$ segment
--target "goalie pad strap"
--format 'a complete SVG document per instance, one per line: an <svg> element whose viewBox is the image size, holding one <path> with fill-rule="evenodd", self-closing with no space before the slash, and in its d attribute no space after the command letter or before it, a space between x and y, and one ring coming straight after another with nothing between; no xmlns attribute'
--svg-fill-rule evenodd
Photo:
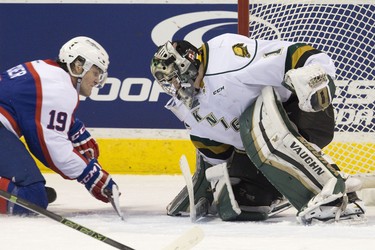
<svg viewBox="0 0 375 250"><path fill-rule="evenodd" d="M333 177L339 177L339 173L314 149L310 145L297 131L293 125L289 120L282 106L281 102L277 100L278 97L271 87L267 87L262 90L262 95L258 97L257 101L244 111L240 118L240 130L241 136L246 152L255 165L280 192L299 210L314 196L319 193L326 182Z"/></svg>

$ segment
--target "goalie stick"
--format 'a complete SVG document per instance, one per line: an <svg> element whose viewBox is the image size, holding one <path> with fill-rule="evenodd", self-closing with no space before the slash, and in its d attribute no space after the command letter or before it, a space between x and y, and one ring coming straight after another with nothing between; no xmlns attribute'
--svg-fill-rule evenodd
<svg viewBox="0 0 375 250"><path fill-rule="evenodd" d="M361 182L361 186L359 190L370 188L375 188L375 174L354 174L353 177L359 179Z"/></svg>
<svg viewBox="0 0 375 250"><path fill-rule="evenodd" d="M1 197L13 203L23 207L31 211L56 221L62 224L78 231L93 238L109 245L115 248L123 250L133 250L135 249L121 243L107 237L90 229L76 223L70 220L48 210L34 204L28 201L11 194L10 193L0 189L0 197ZM204 235L203 231L198 227L193 227L171 243L166 247L162 250L186 250L190 249L197 244L203 239Z"/></svg>
<svg viewBox="0 0 375 250"><path fill-rule="evenodd" d="M188 250L195 246L196 245L203 239L204 235L203 231L200 227L194 226L194 227L190 229L183 234L170 244L166 247L161 250Z"/></svg>
<svg viewBox="0 0 375 250"><path fill-rule="evenodd" d="M186 185L186 186L188 193L189 204L190 216L191 222L195 222L197 221L205 215L207 214L209 207L209 205L206 199L199 199L195 204L194 186L192 181L192 177L190 172L190 168L187 160L185 155L182 155L180 159L180 168L182 172Z"/></svg>
<svg viewBox="0 0 375 250"><path fill-rule="evenodd" d="M188 193L189 202L190 212L190 218L192 222L195 222L197 219L197 211L195 207L195 201L193 185L192 179L188 162L185 155L182 155L179 162L180 164L180 168L182 172L183 176L185 180L186 186Z"/></svg>

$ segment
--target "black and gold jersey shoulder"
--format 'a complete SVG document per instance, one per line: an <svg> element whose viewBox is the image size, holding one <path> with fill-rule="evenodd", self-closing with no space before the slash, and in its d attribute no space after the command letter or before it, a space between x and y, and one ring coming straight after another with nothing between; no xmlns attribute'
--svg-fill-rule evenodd
<svg viewBox="0 0 375 250"><path fill-rule="evenodd" d="M199 52L199 56L200 54L199 60L201 61L201 65L202 63L204 67L204 75L206 75L207 68L208 62L208 53L209 47L207 43L204 43L198 50Z"/></svg>
<svg viewBox="0 0 375 250"><path fill-rule="evenodd" d="M307 44L303 43L297 43L288 47L288 49L285 64L285 72L289 71L291 69L295 69L304 66L305 62L309 59L308 58L316 54L323 53L323 52Z"/></svg>
<svg viewBox="0 0 375 250"><path fill-rule="evenodd" d="M235 148L231 145L226 144L205 138L197 137L199 136L190 135L190 138L194 146L204 155L209 158L219 159L224 160L228 159L232 154L234 149Z"/></svg>

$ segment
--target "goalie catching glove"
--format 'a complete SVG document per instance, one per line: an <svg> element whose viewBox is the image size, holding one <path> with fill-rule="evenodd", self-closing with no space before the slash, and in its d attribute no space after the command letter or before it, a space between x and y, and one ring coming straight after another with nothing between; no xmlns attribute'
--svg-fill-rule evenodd
<svg viewBox="0 0 375 250"><path fill-rule="evenodd" d="M82 155L89 160L96 158L96 160L99 156L99 150L97 142L92 138L90 133L86 130L85 126L80 120L76 119L75 120L75 121L68 133L69 140L72 142L74 148Z"/></svg>
<svg viewBox="0 0 375 250"><path fill-rule="evenodd" d="M333 96L335 91L335 87L334 83L332 79L324 70L319 64L312 64L300 68L294 69L289 70L285 75L283 85L288 89L297 95L299 102L299 108L304 111L309 112L317 112L325 109L331 104Z"/></svg>
<svg viewBox="0 0 375 250"><path fill-rule="evenodd" d="M104 170L100 166L96 159L92 159L84 170L82 174L77 178L77 181L85 185L86 189L97 199L107 203L111 201L112 193L112 189L114 185L118 186L113 180L111 176Z"/></svg>

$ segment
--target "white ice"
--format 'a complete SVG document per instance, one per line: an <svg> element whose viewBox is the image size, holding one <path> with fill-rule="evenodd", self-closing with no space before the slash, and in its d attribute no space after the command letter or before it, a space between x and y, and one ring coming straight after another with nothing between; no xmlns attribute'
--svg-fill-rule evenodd
<svg viewBox="0 0 375 250"><path fill-rule="evenodd" d="M186 231L196 225L203 229L205 237L194 249L215 250L334 250L371 250L375 249L375 207L367 207L368 223L357 225L329 224L322 225L304 226L297 223L294 209L290 209L264 222L223 222L217 218L208 218L195 224L191 224L189 217L170 217L166 215L165 207L184 185L183 176L151 176L117 175L113 176L119 186L122 193L120 201L125 220L121 221L112 208L110 204L105 204L92 197L83 186L75 181L68 181L55 174L46 174L47 185L55 188L58 194L57 200L49 206L49 210L92 230L130 247L139 250L156 250L161 249L177 238ZM102 250L115 248L48 218L41 216L31 217L1 216L0 217L0 250L24 250Z"/></svg>

